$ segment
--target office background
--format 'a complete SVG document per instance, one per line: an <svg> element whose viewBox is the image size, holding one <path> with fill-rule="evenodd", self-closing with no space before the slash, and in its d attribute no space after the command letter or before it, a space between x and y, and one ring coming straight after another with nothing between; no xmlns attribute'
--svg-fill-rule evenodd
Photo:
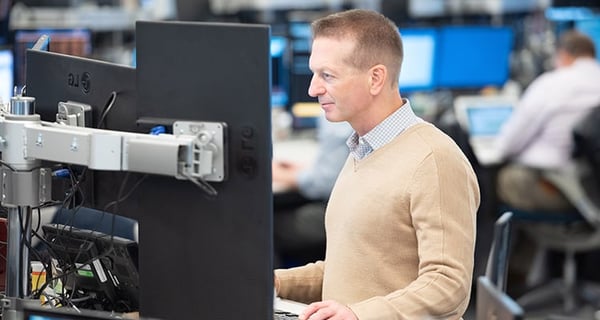
<svg viewBox="0 0 600 320"><path fill-rule="evenodd" d="M0 98L4 104L11 98L14 87L25 85L25 50L31 47L41 34L50 34L50 51L97 59L130 66L136 66L135 20L236 22L269 25L271 29L271 104L273 109L291 114L291 135L311 137L316 124L314 112L306 112L306 103L315 102L306 94L311 75L308 65L310 49L310 21L331 12L349 8L365 8L378 10L396 22L403 38L406 58L399 81L401 93L408 98L419 115L437 125L453 137L476 166L482 187L482 203L478 217L478 233L476 274L483 274L491 237L486 237L499 213L493 182L493 173L478 165L464 133L457 122L453 107L455 97L463 95L488 95L497 94L517 96L541 73L551 69L555 43L559 32L573 27L590 36L598 47L600 43L600 5L597 1L567 0L377 0L370 1L318 0L303 1L260 0L53 0L0 0ZM591 271L598 258L592 253L582 258L581 276L591 280L600 280L600 275ZM519 274L509 281L509 294L520 295Z"/></svg>

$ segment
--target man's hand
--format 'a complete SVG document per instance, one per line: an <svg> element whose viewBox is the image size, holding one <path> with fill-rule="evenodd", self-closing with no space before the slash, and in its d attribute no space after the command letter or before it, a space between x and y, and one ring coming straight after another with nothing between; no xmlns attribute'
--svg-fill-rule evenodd
<svg viewBox="0 0 600 320"><path fill-rule="evenodd" d="M334 320L358 320L357 318L350 308L342 304L332 300L316 302L309 305L299 316L299 320L327 320L325 319Z"/></svg>
<svg viewBox="0 0 600 320"><path fill-rule="evenodd" d="M306 165L287 161L273 161L272 166L272 174L273 182L277 184L281 187L285 189L295 189L297 186L297 176L301 170Z"/></svg>

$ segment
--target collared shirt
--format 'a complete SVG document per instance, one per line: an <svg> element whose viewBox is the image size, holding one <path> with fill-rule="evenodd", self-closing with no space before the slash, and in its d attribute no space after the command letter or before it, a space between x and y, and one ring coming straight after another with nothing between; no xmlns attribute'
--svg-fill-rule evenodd
<svg viewBox="0 0 600 320"><path fill-rule="evenodd" d="M349 138L346 143L351 153L355 159L360 160L364 158L374 151L388 143L405 130L416 124L424 121L415 115L407 99L403 99L404 104L370 131L360 138L355 131Z"/></svg>
<svg viewBox="0 0 600 320"><path fill-rule="evenodd" d="M544 169L562 167L569 161L573 147L572 131L577 122L587 115L593 107L600 105L600 65L594 58L579 58L570 66L556 69L540 76L528 87L511 117L503 127L497 141L497 147L505 157L530 167Z"/></svg>

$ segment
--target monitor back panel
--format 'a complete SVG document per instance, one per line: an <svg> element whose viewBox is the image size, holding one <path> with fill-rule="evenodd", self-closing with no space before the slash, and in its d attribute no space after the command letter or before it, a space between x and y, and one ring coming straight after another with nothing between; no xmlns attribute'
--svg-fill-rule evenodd
<svg viewBox="0 0 600 320"><path fill-rule="evenodd" d="M167 319L272 319L273 296L272 243L271 141L270 115L270 31L268 26L193 22L138 22L136 26L138 121L145 125L168 124L177 119L226 122L227 178L222 182L212 184L219 194L213 199L208 198L193 183L167 177L149 176L121 209L136 211L140 225L140 304L142 315Z"/></svg>
<svg viewBox="0 0 600 320"><path fill-rule="evenodd" d="M146 129L137 127L136 98L136 69L128 66L122 65L57 53L37 50L27 50L27 95L36 98L35 112L40 115L42 121L55 122L59 102L72 101L91 105L91 115L86 116L86 122L95 129L102 121L102 128L122 131L139 132ZM120 183L128 173L112 171L90 171L86 171L86 178L82 182L86 203L99 209L104 209L106 204L116 200ZM70 182L65 180L53 180L53 200L61 200L65 197L64 190ZM101 121L103 111L110 102L112 91L117 95L110 112Z"/></svg>

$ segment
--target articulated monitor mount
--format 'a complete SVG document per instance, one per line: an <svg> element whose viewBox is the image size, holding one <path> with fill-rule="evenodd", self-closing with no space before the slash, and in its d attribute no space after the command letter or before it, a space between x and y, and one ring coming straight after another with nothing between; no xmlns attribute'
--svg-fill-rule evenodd
<svg viewBox="0 0 600 320"><path fill-rule="evenodd" d="M86 123L80 119L86 106L73 102L63 102L59 104L57 117L59 121L53 123L41 121L39 115L34 114L35 98L21 94L12 97L8 110L3 110L0 115L1 189L1 206L8 208L8 235L6 297L5 306L10 309L11 299L23 299L29 295L29 250L25 243L31 243L31 209L51 200L51 170L41 166L44 161L81 165L96 170L129 171L170 176L191 181L211 196L216 196L216 192L207 181L224 181L226 177L224 140L226 123L181 121L173 123L173 134L144 134L97 129L69 125Z"/></svg>

